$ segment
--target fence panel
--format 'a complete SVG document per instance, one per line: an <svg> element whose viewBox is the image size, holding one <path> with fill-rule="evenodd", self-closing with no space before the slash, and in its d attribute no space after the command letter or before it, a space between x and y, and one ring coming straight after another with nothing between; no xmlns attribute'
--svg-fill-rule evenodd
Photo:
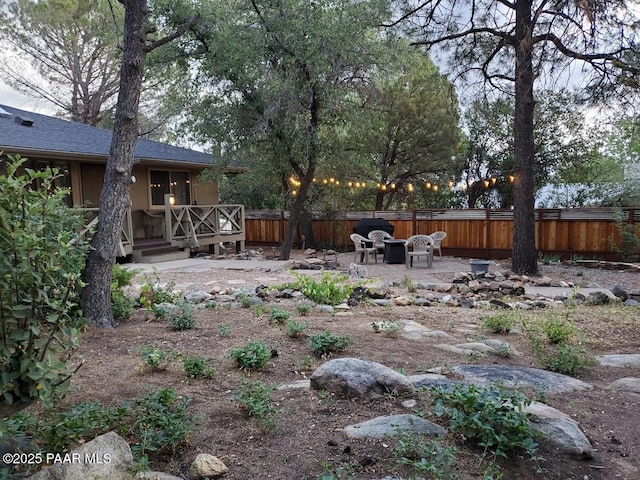
<svg viewBox="0 0 640 480"><path fill-rule="evenodd" d="M327 219L316 213L313 217L312 227L316 244L322 248L335 248L346 249L352 246L349 236L357 222L363 218L384 218L394 226L394 238L406 238L415 234L429 234L435 231L445 231L447 236L442 245L444 254L490 258L504 258L510 255L512 247L513 223L513 210L469 209L435 209L429 210L395 211L349 211L334 219ZM569 258L573 255L587 255L613 258L618 256L614 246L621 241L616 220L619 216L629 222L640 223L640 208L613 209L609 208L584 208L580 209L536 209L536 247L539 252L559 255L563 258ZM251 210L246 212L247 243L269 245L280 244L283 240L288 221L288 212ZM293 243L302 244L299 232Z"/></svg>

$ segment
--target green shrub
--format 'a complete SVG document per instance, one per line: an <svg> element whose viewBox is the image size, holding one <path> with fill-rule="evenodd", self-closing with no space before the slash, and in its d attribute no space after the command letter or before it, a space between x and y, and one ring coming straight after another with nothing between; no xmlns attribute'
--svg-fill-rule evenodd
<svg viewBox="0 0 640 480"><path fill-rule="evenodd" d="M177 356L175 353L168 353L161 348L151 345L147 345L140 348L141 362L140 369L142 372L147 371L157 372L166 370Z"/></svg>
<svg viewBox="0 0 640 480"><path fill-rule="evenodd" d="M227 338L231 336L232 332L231 333L231 328L228 324L224 323L218 326L218 333L220 337Z"/></svg>
<svg viewBox="0 0 640 480"><path fill-rule="evenodd" d="M375 333L383 332L386 335L390 337L396 337L399 332L399 325L394 321L386 321L376 322L372 322L372 327Z"/></svg>
<svg viewBox="0 0 640 480"><path fill-rule="evenodd" d="M194 305L185 301L180 301L176 303L164 303L152 305L151 309L157 320L166 320L173 330L184 330L194 328L197 323L194 313Z"/></svg>
<svg viewBox="0 0 640 480"><path fill-rule="evenodd" d="M487 329L493 333L499 334L506 333L510 332L513 327L515 322L515 318L513 313L507 312L502 312L495 315L489 316L484 319L483 324L483 328Z"/></svg>
<svg viewBox="0 0 640 480"><path fill-rule="evenodd" d="M245 293L242 293L237 296L237 299L242 307L245 308L249 308L252 306L252 302L250 297Z"/></svg>
<svg viewBox="0 0 640 480"><path fill-rule="evenodd" d="M191 417L187 414L187 408L190 402L190 397L179 395L174 389L166 388L150 392L150 393L133 401L129 408L130 417L132 421L129 432L135 440L130 443L132 452L142 468L148 467L148 454L159 455L168 452L174 454L177 448L187 443L190 433L197 424L199 419Z"/></svg>
<svg viewBox="0 0 640 480"><path fill-rule="evenodd" d="M270 311L269 320L269 324L279 324L283 323L291 318L292 314L288 311L276 306L272 306Z"/></svg>
<svg viewBox="0 0 640 480"><path fill-rule="evenodd" d="M83 322L79 302L80 291L83 285L81 280L88 246L87 242L75 234L84 226L84 220L78 212L68 208L65 203L66 190L57 188L54 183L60 176L55 168L38 171L21 168L26 159L10 155L8 160L1 161L7 173L0 176L0 293L0 324L2 328L0 339L0 394L3 402L10 403L40 399L46 404L51 402L55 392L63 392L67 387L72 373L68 361L78 346L78 328Z"/></svg>
<svg viewBox="0 0 640 480"><path fill-rule="evenodd" d="M270 399L270 393L277 388L272 385L267 385L258 380L252 381L243 378L241 385L234 391L233 400L246 410L251 417L255 417L264 431L272 431L275 427L275 417L281 413L281 410L277 408L275 403Z"/></svg>
<svg viewBox="0 0 640 480"><path fill-rule="evenodd" d="M500 385L494 384L486 387L459 384L451 387L432 388L434 412L437 416L448 418L450 430L461 434L467 439L475 441L484 452L479 456L485 460L489 454L489 470L500 469L495 462L496 457L506 458L509 452L520 450L529 454L531 459L535 459L538 445L534 440L536 434L530 424L530 415L524 410L532 402L520 392L507 389Z"/></svg>
<svg viewBox="0 0 640 480"><path fill-rule="evenodd" d="M421 476L418 478L431 478L437 480L453 480L459 478L453 472L457 459L456 460L457 449L453 446L442 445L439 441L420 434L411 434L404 432L397 432L393 437L396 442L395 447L393 451L396 463L400 465L404 465L410 468L412 472Z"/></svg>
<svg viewBox="0 0 640 480"><path fill-rule="evenodd" d="M319 358L328 355L333 352L341 351L353 344L353 341L350 337L334 334L328 331L324 331L314 335L310 339L310 345L314 355Z"/></svg>
<svg viewBox="0 0 640 480"><path fill-rule="evenodd" d="M308 315L311 311L313 307L313 305L307 302L301 302L297 304L296 309L299 314L303 316L304 316Z"/></svg>
<svg viewBox="0 0 640 480"><path fill-rule="evenodd" d="M308 324L304 323L300 323L292 320L288 320L285 325L285 331L287 335L292 338L298 338L304 334L308 329Z"/></svg>
<svg viewBox="0 0 640 480"><path fill-rule="evenodd" d="M124 268L117 264L115 264L113 270L113 277L111 287L111 300L113 316L115 320L119 320L128 319L132 314L136 302L134 298L127 297L123 291L123 288L129 286L133 278L138 272L137 270Z"/></svg>
<svg viewBox="0 0 640 480"><path fill-rule="evenodd" d="M261 370L272 356L272 349L263 342L257 341L253 341L244 346L235 348L229 351L228 356L236 361L237 365L242 369L249 370Z"/></svg>
<svg viewBox="0 0 640 480"><path fill-rule="evenodd" d="M293 272L297 280L288 286L296 289L303 293L307 298L316 303L330 305L337 305L345 301L352 294L353 288L347 282L349 278L347 275L338 275L324 272L318 282L312 277Z"/></svg>
<svg viewBox="0 0 640 480"><path fill-rule="evenodd" d="M594 364L594 360L580 343L577 345L565 343L558 345L545 345L537 339L533 339L532 344L534 356L539 365L548 370L554 372L573 376L582 372L588 367Z"/></svg>
<svg viewBox="0 0 640 480"><path fill-rule="evenodd" d="M154 304L170 303L174 303L179 300L179 295L174 290L174 283L170 282L165 284L160 282L157 271L154 267L153 278L145 274L145 281L141 288L140 299L141 305L145 308L151 308Z"/></svg>
<svg viewBox="0 0 640 480"><path fill-rule="evenodd" d="M200 356L184 356L182 359L183 367L189 379L193 379L205 377L208 378L212 378L215 376L216 372L215 368L211 367L207 367L207 362L205 358Z"/></svg>
<svg viewBox="0 0 640 480"><path fill-rule="evenodd" d="M549 315L542 325L547 339L553 344L559 344L568 341L576 332L576 327L569 319L568 313L559 318L557 315Z"/></svg>
<svg viewBox="0 0 640 480"><path fill-rule="evenodd" d="M162 455L168 451L173 453L180 446L187 442L191 431L197 425L198 419L189 416L186 411L191 399L179 395L172 389L161 389L116 406L104 406L97 402L77 404L67 411L57 412L46 410L38 416L24 411L7 419L8 431L13 434L25 434L32 437L42 451L53 452L66 452L82 442L92 440L95 436L112 431L116 431L126 437L137 462L144 467L148 467L148 455Z"/></svg>
<svg viewBox="0 0 640 480"><path fill-rule="evenodd" d="M622 256L623 260L630 262L635 262L640 260L640 230L637 224L629 223L621 211L615 211L616 226L620 237L620 242L613 242L613 249Z"/></svg>

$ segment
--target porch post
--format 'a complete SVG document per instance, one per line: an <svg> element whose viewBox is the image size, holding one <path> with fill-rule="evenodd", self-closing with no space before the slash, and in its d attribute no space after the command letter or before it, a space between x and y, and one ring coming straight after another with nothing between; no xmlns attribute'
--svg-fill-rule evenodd
<svg viewBox="0 0 640 480"><path fill-rule="evenodd" d="M172 215L171 208L175 203L175 196L172 194L165 194L164 197L165 222L165 241L172 242Z"/></svg>

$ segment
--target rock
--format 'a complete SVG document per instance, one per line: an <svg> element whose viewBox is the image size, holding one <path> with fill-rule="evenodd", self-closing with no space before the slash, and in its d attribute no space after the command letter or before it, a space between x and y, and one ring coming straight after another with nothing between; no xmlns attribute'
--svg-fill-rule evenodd
<svg viewBox="0 0 640 480"><path fill-rule="evenodd" d="M596 357L596 361L603 366L618 367L640 367L640 354L609 354Z"/></svg>
<svg viewBox="0 0 640 480"><path fill-rule="evenodd" d="M609 303L610 299L609 295L607 293L600 291L595 291L588 294L587 300L590 304L597 305L604 305Z"/></svg>
<svg viewBox="0 0 640 480"><path fill-rule="evenodd" d="M183 477L178 477L166 473L153 471L145 471L143 472L139 472L135 477L136 480L183 480Z"/></svg>
<svg viewBox="0 0 640 480"><path fill-rule="evenodd" d="M471 342L467 343L454 345L457 347L464 350L469 350L482 353L496 353L496 350L490 346L484 343L478 342Z"/></svg>
<svg viewBox="0 0 640 480"><path fill-rule="evenodd" d="M396 322L398 325L400 330L399 334L404 338L415 340L426 340L449 341L454 341L457 339L443 331L437 330L432 330L412 320L401 319Z"/></svg>
<svg viewBox="0 0 640 480"><path fill-rule="evenodd" d="M413 385L407 377L379 363L352 358L341 358L328 361L315 370L310 379L311 388L317 390L325 390L351 397L377 396L389 393L396 394L407 393L413 391Z"/></svg>
<svg viewBox="0 0 640 480"><path fill-rule="evenodd" d="M400 296L393 299L393 303L396 305L401 306L407 306L412 304L412 299L408 297L404 296Z"/></svg>
<svg viewBox="0 0 640 480"><path fill-rule="evenodd" d="M623 301L625 301L628 299L629 295L625 289L622 285L617 284L610 289L610 290L615 296L619 298Z"/></svg>
<svg viewBox="0 0 640 480"><path fill-rule="evenodd" d="M210 454L202 453L203 454L198 454L190 466L187 475L190 480L200 480L210 478L215 478L223 475L228 472L227 466L218 458Z"/></svg>
<svg viewBox="0 0 640 480"><path fill-rule="evenodd" d="M621 378L611 383L608 387L609 389L613 389L628 392L640 394L640 378L630 377L624 377L626 378Z"/></svg>
<svg viewBox="0 0 640 480"><path fill-rule="evenodd" d="M367 268L366 266L354 263L351 263L349 267L349 276L357 278L366 278L368 277L368 273Z"/></svg>
<svg viewBox="0 0 640 480"><path fill-rule="evenodd" d="M347 437L352 438L383 438L392 436L398 433L436 435L443 435L446 431L444 428L421 417L409 414L397 414L399 415L383 416L374 418L374 419L345 427L344 432Z"/></svg>
<svg viewBox="0 0 640 480"><path fill-rule="evenodd" d="M60 453L60 459L53 459L53 465L44 468L29 478L33 480L86 480L90 479L131 480L132 477L128 470L133 466L133 457L129 446L125 440L113 432L108 432L66 453Z"/></svg>
<svg viewBox="0 0 640 480"><path fill-rule="evenodd" d="M478 384L486 384L490 382L502 382L506 387L516 388L521 386L530 387L543 390L548 393L559 393L593 388L589 384L568 376L544 370L527 367L501 366L494 365L462 365L451 369L464 377L467 381Z"/></svg>
<svg viewBox="0 0 640 480"><path fill-rule="evenodd" d="M432 373L427 373L429 374L412 375L408 377L413 384L416 389L421 388L444 387L449 387L461 383L460 381L450 379L444 375Z"/></svg>
<svg viewBox="0 0 640 480"><path fill-rule="evenodd" d="M543 436L540 441L562 453L580 456L586 458L591 458L593 454L594 450L589 441L579 427L577 422L568 415L554 408L542 403L536 402L531 402L533 403L525 408L525 412L530 413L531 428L543 434Z"/></svg>
<svg viewBox="0 0 640 480"><path fill-rule="evenodd" d="M484 339L483 343L493 348L497 353L501 353L503 351L508 351L510 355L515 356L520 356L523 354L520 352L507 342L501 340L495 339Z"/></svg>
<svg viewBox="0 0 640 480"><path fill-rule="evenodd" d="M184 297L185 301L196 304L205 302L210 300L214 298L213 295L203 291L198 291L194 292L187 293Z"/></svg>

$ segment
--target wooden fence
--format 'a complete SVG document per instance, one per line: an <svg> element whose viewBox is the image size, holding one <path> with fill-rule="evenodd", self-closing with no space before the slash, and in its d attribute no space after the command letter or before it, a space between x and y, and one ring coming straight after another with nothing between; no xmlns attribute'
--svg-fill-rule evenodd
<svg viewBox="0 0 640 480"><path fill-rule="evenodd" d="M395 227L394 238L406 238L415 234L428 234L439 230L447 232L447 236L441 247L444 255L492 259L507 258L511 256L514 210L484 209L432 209L428 210L393 211L347 211L339 217L329 219L319 214L313 215L312 226L317 248L332 248L345 251L353 248L349 238L355 224L362 218L384 218ZM578 209L536 209L536 247L542 256L557 256L563 259L575 257L621 260L617 251L621 241L620 233L616 219L620 218L634 226L636 234L640 236L640 208L582 208ZM287 227L289 215L285 211L246 210L246 240L248 244L277 247L282 243ZM303 245L299 227L294 242L298 247Z"/></svg>

